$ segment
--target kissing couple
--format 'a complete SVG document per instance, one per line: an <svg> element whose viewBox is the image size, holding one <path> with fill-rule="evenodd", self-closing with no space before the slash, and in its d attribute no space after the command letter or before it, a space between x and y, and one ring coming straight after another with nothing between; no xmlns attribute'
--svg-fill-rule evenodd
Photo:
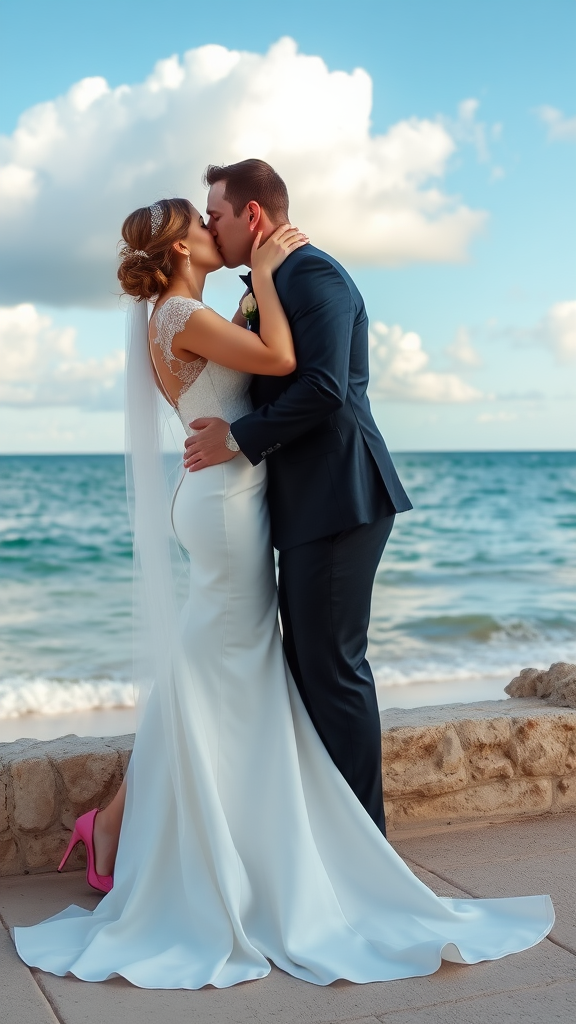
<svg viewBox="0 0 576 1024"><path fill-rule="evenodd" d="M272 963L297 978L323 986L341 978L363 983L431 974L443 960L471 964L531 947L549 932L555 916L548 896L480 900L439 898L416 877L384 838L380 725L374 683L366 655L372 585L396 513L411 508L370 410L368 398L368 320L361 295L345 269L289 223L287 187L272 167L258 159L207 169L207 222L187 199L164 199L134 212L124 221L119 280L133 300L129 314L127 377L128 462L134 495L132 524L145 621L145 657L150 675L126 780L109 806L79 817L63 862L78 841L87 846L89 883L106 894L92 913L75 905L33 927L13 929L17 952L28 965L94 982L120 975L143 989L223 987L266 976ZM245 293L231 324L202 302L205 276L223 266L250 266ZM173 495L166 487L161 422L167 401L188 431L183 476ZM189 593L181 609L171 551L174 536L189 556ZM272 548L279 551L278 586Z"/></svg>

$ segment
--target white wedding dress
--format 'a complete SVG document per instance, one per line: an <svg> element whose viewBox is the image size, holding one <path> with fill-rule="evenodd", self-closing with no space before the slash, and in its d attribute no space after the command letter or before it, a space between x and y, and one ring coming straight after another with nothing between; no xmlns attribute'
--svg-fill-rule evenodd
<svg viewBox="0 0 576 1024"><path fill-rule="evenodd" d="M112 889L93 912L74 906L35 926L14 929L18 953L27 964L58 975L70 973L86 981L99 981L118 975L143 988L225 987L269 974L271 962L295 977L323 986L341 978L362 983L426 975L436 971L442 959L469 964L500 957L533 946L550 931L555 917L549 896L478 900L439 898L415 876L387 842L337 770L314 729L286 667L278 624L274 560L269 536L265 463L253 468L242 454L224 464L184 476L173 503L172 521L179 543L190 553L190 593L180 624L186 686L173 681L169 699L153 685L137 736L128 772L127 801ZM214 415L231 421L249 410L248 376L205 361L180 365L171 354L172 337L201 304L174 297L157 314L158 339L170 369L184 382L177 409L184 425L197 416Z"/></svg>

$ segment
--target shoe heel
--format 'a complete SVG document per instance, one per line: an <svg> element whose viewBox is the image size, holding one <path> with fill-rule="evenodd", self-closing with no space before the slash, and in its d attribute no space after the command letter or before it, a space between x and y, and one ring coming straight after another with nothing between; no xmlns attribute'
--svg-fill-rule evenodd
<svg viewBox="0 0 576 1024"><path fill-rule="evenodd" d="M57 870L61 872L74 848L78 843L83 841L81 835L74 829L71 840L59 866Z"/></svg>

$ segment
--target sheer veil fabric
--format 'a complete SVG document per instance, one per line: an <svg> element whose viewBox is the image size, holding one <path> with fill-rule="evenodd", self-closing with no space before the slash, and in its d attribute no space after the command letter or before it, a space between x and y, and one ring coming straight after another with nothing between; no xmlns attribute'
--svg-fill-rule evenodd
<svg viewBox="0 0 576 1024"><path fill-rule="evenodd" d="M267 509L265 464L253 468L242 454L225 464L184 476L173 500L167 485L161 427L163 402L156 387L148 349L148 310L144 303L134 303L129 314L127 376L128 478L133 497L131 510L150 683L142 687L140 721L127 777L127 798L112 889L92 913L74 905L33 927L14 929L17 950L27 965L96 982L118 975L143 988L225 987L268 975L271 962L297 978L323 986L341 978L361 983L432 974L444 959L465 964L497 958L535 945L552 927L554 915L549 896L472 900L440 899L412 874L365 812L333 764L310 721L285 663L278 625L276 587ZM248 381L209 362L185 394L180 416L185 423L196 407L227 418L233 386L247 393ZM190 557L190 585L187 603L181 609L171 557L173 530Z"/></svg>
<svg viewBox="0 0 576 1024"><path fill-rule="evenodd" d="M147 301L130 301L126 322L125 445L126 487L133 540L134 560L134 682L137 700L138 721L141 722L153 679L164 692L173 669L173 660L178 657L177 600L172 557L173 535L170 526L170 477L165 449L165 440L168 428L168 406L156 384L150 356L148 338L150 307Z"/></svg>

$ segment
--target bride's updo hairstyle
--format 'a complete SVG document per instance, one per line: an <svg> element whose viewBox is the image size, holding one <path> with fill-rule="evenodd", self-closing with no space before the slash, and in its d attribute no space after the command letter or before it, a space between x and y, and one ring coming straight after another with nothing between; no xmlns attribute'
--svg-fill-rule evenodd
<svg viewBox="0 0 576 1024"><path fill-rule="evenodd" d="M121 262L118 271L118 278L124 292L138 299L150 299L159 295L168 287L176 255L172 247L174 243L186 237L192 220L193 208L187 198L161 199L149 207L137 209L127 217L123 224L121 233L125 243L121 248L119 254Z"/></svg>

